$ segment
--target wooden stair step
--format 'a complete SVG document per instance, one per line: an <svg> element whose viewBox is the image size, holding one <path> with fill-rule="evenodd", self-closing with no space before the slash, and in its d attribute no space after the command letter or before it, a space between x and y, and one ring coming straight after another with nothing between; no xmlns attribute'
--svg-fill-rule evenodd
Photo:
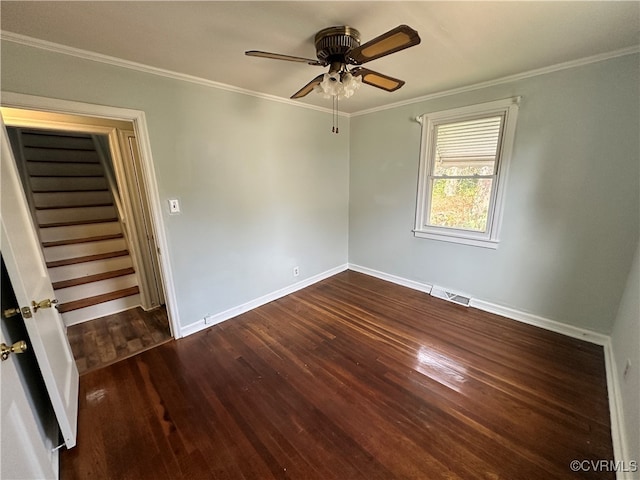
<svg viewBox="0 0 640 480"><path fill-rule="evenodd" d="M71 287L104 280L132 274L135 273L134 268L128 268L100 273L63 281L52 283L54 290Z"/></svg>
<svg viewBox="0 0 640 480"><path fill-rule="evenodd" d="M23 135L24 143L24 148L31 150L52 151L79 152L91 153L95 151L93 147L88 145L80 148L67 145L37 144L26 141L25 137Z"/></svg>
<svg viewBox="0 0 640 480"><path fill-rule="evenodd" d="M58 149L34 147L25 146L23 151L25 160L30 161L61 162L70 163L101 163L96 151L88 150Z"/></svg>
<svg viewBox="0 0 640 480"><path fill-rule="evenodd" d="M101 164L97 164L52 162L41 162L26 162L27 172L30 177L40 177L54 178L62 176L85 177L104 177L104 172Z"/></svg>
<svg viewBox="0 0 640 480"><path fill-rule="evenodd" d="M123 233L117 233L115 234L105 235L89 237L70 239L54 241L42 242L42 247L51 247L67 245L85 243L95 242L116 239L123 238Z"/></svg>
<svg viewBox="0 0 640 480"><path fill-rule="evenodd" d="M54 158L40 158L32 156L25 155L25 159L27 162L38 163L61 164L68 164L81 165L88 164L98 164L101 162L97 159L91 159L87 160L81 158L77 160L76 159L66 160L61 160ZM47 152L51 149L41 149ZM88 154L93 152L87 151ZM80 151L73 151L76 152L82 152Z"/></svg>
<svg viewBox="0 0 640 480"><path fill-rule="evenodd" d="M43 206L36 206L35 209L38 210L66 209L71 208L87 208L98 207L113 206L113 202L106 202L102 203L83 204L73 205L65 205Z"/></svg>
<svg viewBox="0 0 640 480"><path fill-rule="evenodd" d="M29 174L30 177L43 178L93 178L104 177L104 174L80 174L76 175L68 174Z"/></svg>
<svg viewBox="0 0 640 480"><path fill-rule="evenodd" d="M60 185L62 190L69 188L105 188L107 185L105 177L98 179L93 178L89 179L80 177L80 179L75 178L71 180L68 179L44 178L32 179L32 187L36 189L41 188L53 189L52 185ZM74 182L78 182L81 184L76 186ZM55 173L63 173L62 171L58 171ZM91 171L92 174L97 172ZM46 187L40 187L44 185Z"/></svg>
<svg viewBox="0 0 640 480"><path fill-rule="evenodd" d="M32 129L24 129L22 132L22 139L24 147L30 147L50 149L88 150L90 151L95 148L91 136L87 134L81 134L73 132L68 133L62 132L55 132Z"/></svg>
<svg viewBox="0 0 640 480"><path fill-rule="evenodd" d="M139 290L139 286L129 287L129 288L91 297L70 302L63 303L58 305L57 308L60 313L63 313L95 305L117 299L138 294Z"/></svg>
<svg viewBox="0 0 640 480"><path fill-rule="evenodd" d="M32 193L43 193L52 194L60 193L83 192L100 192L109 191L109 188L74 188L70 189L58 190L36 189L32 190Z"/></svg>
<svg viewBox="0 0 640 480"><path fill-rule="evenodd" d="M46 264L47 268L51 268L75 264L95 261L124 256L129 255L129 251L127 250L118 251L105 253L72 258L48 262Z"/></svg>
<svg viewBox="0 0 640 480"><path fill-rule="evenodd" d="M59 222L43 224L37 225L41 228L61 227L79 225L101 223L107 223L119 221L117 217L111 217L113 218L96 219L82 220L66 222Z"/></svg>
<svg viewBox="0 0 640 480"><path fill-rule="evenodd" d="M99 160L92 160L88 161L84 160L76 161L65 161L46 159L32 159L26 158L25 160L31 164L35 164L39 163L46 164L54 164L59 166L66 165L96 165L100 164Z"/></svg>

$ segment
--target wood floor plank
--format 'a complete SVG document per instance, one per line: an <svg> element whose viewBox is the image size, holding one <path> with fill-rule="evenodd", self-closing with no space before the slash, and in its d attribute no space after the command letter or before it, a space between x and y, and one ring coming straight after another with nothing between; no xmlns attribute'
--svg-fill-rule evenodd
<svg viewBox="0 0 640 480"><path fill-rule="evenodd" d="M473 309L463 307L358 273L347 271L191 336L165 344L81 377L78 446L61 454L62 479L98 478L327 479L528 479L615 478L614 472L571 472L570 461L613 459L603 352L601 347ZM125 341L129 333L120 327Z"/></svg>

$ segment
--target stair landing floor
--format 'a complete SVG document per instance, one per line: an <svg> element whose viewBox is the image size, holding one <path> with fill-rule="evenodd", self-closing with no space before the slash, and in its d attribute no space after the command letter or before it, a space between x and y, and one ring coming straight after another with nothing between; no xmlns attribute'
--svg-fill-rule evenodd
<svg viewBox="0 0 640 480"><path fill-rule="evenodd" d="M68 327L67 334L80 375L90 372L130 357L171 340L172 339L165 305L146 312L139 307L74 325Z"/></svg>

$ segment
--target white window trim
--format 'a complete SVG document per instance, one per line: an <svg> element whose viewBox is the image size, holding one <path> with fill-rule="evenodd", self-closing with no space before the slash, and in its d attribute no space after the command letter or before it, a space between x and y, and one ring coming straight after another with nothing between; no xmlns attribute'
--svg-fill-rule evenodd
<svg viewBox="0 0 640 480"><path fill-rule="evenodd" d="M422 127L418 190L414 235L417 237L496 249L499 243L499 235L502 221L504 202L508 171L513 147L518 110L521 96L443 111L423 114L417 118ZM433 135L436 124L467 120L476 116L504 115L504 124L499 156L496 184L491 200L486 233L459 229L426 225L430 192L428 179L432 166L433 156L430 152L434 140Z"/></svg>

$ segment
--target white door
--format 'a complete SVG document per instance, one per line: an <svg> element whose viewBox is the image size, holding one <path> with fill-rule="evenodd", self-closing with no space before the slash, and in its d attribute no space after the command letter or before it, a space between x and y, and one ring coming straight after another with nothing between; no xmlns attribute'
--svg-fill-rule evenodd
<svg viewBox="0 0 640 480"><path fill-rule="evenodd" d="M4 122L0 120L1 166L1 216L1 238L0 249L20 307L31 307L33 301L38 302L54 299L54 293L24 193L10 146ZM31 308L32 315L23 315L28 334L49 395L66 447L71 449L76 443L79 376L67 337L63 321L57 310L52 307L46 308Z"/></svg>
<svg viewBox="0 0 640 480"><path fill-rule="evenodd" d="M34 410L34 400L27 391L25 383L25 371L21 373L17 367L18 359L15 354L11 354L7 360L0 362L0 479L58 479L58 453L52 441L57 441L57 429L52 433L48 427L49 432L43 431L48 425L43 425L43 420L48 422L49 418L36 417ZM12 343L4 336L4 327L0 332L0 341L8 344ZM2 322L18 321L16 318L8 319L2 318ZM2 308L14 308L15 304L9 305L2 304ZM3 292L7 287L6 282L2 282Z"/></svg>

